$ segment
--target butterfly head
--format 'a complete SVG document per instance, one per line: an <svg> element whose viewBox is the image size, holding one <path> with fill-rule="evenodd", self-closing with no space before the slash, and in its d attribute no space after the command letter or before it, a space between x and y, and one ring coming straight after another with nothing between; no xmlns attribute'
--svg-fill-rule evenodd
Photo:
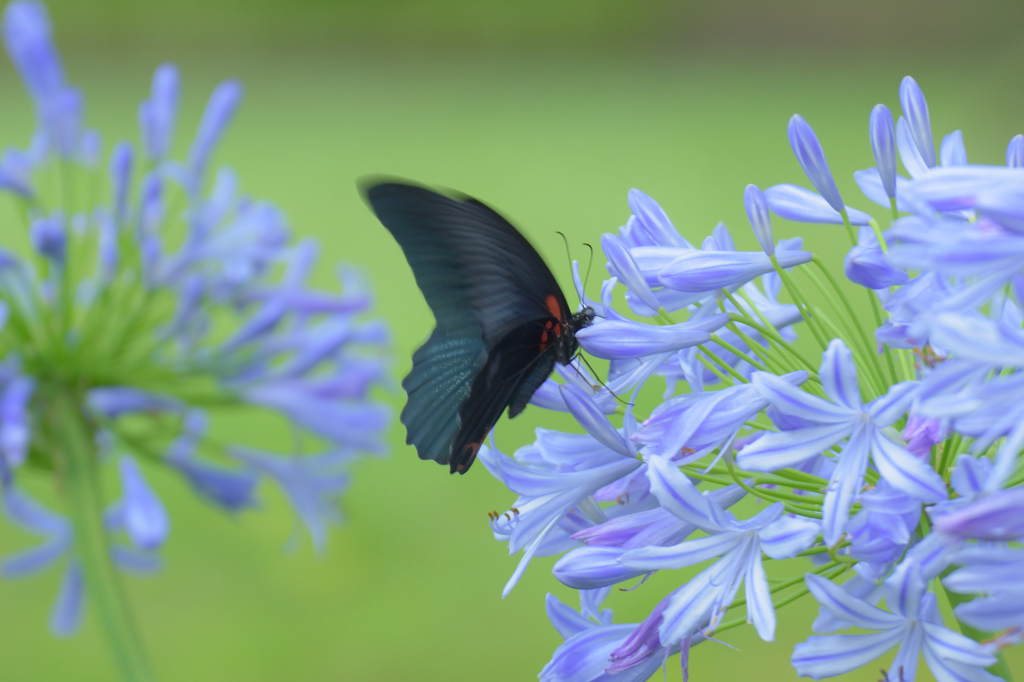
<svg viewBox="0 0 1024 682"><path fill-rule="evenodd" d="M579 330L592 324L595 317L595 310L588 306L583 308L569 319L567 325L568 334L563 334L560 338L561 343L558 346L556 352L556 361L564 365L568 364L574 357L579 347L575 335Z"/></svg>

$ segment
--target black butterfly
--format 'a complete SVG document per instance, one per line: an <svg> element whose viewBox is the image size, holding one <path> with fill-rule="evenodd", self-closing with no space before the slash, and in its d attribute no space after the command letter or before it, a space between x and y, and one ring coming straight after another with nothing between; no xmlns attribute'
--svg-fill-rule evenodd
<svg viewBox="0 0 1024 682"><path fill-rule="evenodd" d="M482 442L507 406L510 418L518 415L558 363L569 364L578 347L574 333L593 322L594 312L589 306L572 316L561 290L540 255L508 221L483 203L465 196L449 197L419 186L384 181L364 187L364 194L373 211L402 247L417 282L438 323L427 342L414 353L412 370L402 383L409 396L400 418L407 430L407 442L416 446L419 457L450 465L450 472L465 473L473 463Z"/></svg>

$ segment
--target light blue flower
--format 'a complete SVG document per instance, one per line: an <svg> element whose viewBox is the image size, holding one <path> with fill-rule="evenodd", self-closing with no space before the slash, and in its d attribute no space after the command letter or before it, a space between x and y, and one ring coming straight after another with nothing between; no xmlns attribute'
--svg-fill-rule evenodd
<svg viewBox="0 0 1024 682"><path fill-rule="evenodd" d="M679 650L678 645L666 648L659 645L632 656L629 667L623 667L612 655L621 650L642 624L613 624L611 611L606 609L589 617L566 606L550 593L546 599L547 612L552 624L565 641L554 653L539 675L541 682L644 682L662 665L668 657ZM595 599L590 596L596 592L602 600L607 590L581 591L581 602ZM695 638L694 645L701 639Z"/></svg>
<svg viewBox="0 0 1024 682"><path fill-rule="evenodd" d="M980 644L945 627L938 612L935 595L926 591L927 585L921 578L919 569L913 561L906 561L901 564L885 582L886 603L891 611L885 611L857 597L818 575L806 574L805 581L812 594L834 617L859 628L877 631L869 634L814 636L795 647L791 661L798 675L820 679L844 674L872 661L896 646L900 647L888 672L893 678L912 682L916 677L918 658L922 653L931 673L940 681L969 680L973 682L996 682L999 678L983 670L996 662L993 647Z"/></svg>
<svg viewBox="0 0 1024 682"><path fill-rule="evenodd" d="M792 221L841 225L844 221L841 213L830 205L822 196L797 185L787 184L780 184L767 188L764 193L769 209L777 215ZM845 210L852 225L867 225L871 220L871 215L845 205Z"/></svg>
<svg viewBox="0 0 1024 682"><path fill-rule="evenodd" d="M759 244L769 257L775 254L775 245L768 206L763 193L756 185L750 184L744 190L744 202L747 215Z"/></svg>
<svg viewBox="0 0 1024 682"><path fill-rule="evenodd" d="M741 286L759 276L772 271L775 267L767 254L762 252L691 250L680 254L658 273L658 279L661 284L674 290L692 293L710 292L717 289ZM788 268L809 262L813 255L804 251L779 251L776 255L782 268Z"/></svg>
<svg viewBox="0 0 1024 682"><path fill-rule="evenodd" d="M122 456L119 461L119 468L123 492L123 496L113 512L108 511L108 519L116 525L123 525L128 536L136 546L146 550L152 550L162 546L169 533L170 522L166 509L147 482L134 459L129 456Z"/></svg>
<svg viewBox="0 0 1024 682"><path fill-rule="evenodd" d="M936 166L935 154L930 119L927 103L921 90L916 81L910 76L905 76L901 83L899 92L901 105L908 124L909 133L914 145L926 165L930 168Z"/></svg>
<svg viewBox="0 0 1024 682"><path fill-rule="evenodd" d="M1024 628L1024 588L1021 584L1020 577L1024 568L1024 550L996 543L987 543L963 549L951 557L951 562L962 565L942 580L944 586L955 593L981 595L969 602L958 605L953 611L958 619L984 631L995 632Z"/></svg>
<svg viewBox="0 0 1024 682"><path fill-rule="evenodd" d="M1007 166L1020 168L1024 166L1024 135L1018 134L1013 137L1008 145L1006 156Z"/></svg>
<svg viewBox="0 0 1024 682"><path fill-rule="evenodd" d="M869 134L872 149L876 164L876 171L886 197L890 199L897 199L897 187L896 156L893 118L888 108L882 104L878 104L872 109L869 119Z"/></svg>
<svg viewBox="0 0 1024 682"><path fill-rule="evenodd" d="M168 156L176 121L179 95L179 76L177 67L172 64L162 64L154 73L150 98L140 104L138 114L146 154L151 160L160 161Z"/></svg>
<svg viewBox="0 0 1024 682"><path fill-rule="evenodd" d="M662 643L678 642L700 630L706 634L714 631L742 583L746 583L746 595L749 617L761 638L768 642L774 638L775 616L770 593L761 558L761 551L775 559L789 558L809 547L820 534L820 525L807 519L783 517L783 504L773 504L751 519L739 521L708 496L701 495L681 472L664 458L654 457L648 463L648 475L651 480L651 490L662 506L681 519L711 534L707 537L666 547L652 546L630 550L618 560L627 567L644 572L662 569L675 569L697 564L718 557L722 557L672 594L664 611L659 633Z"/></svg>
<svg viewBox="0 0 1024 682"><path fill-rule="evenodd" d="M152 573L172 524L170 514L147 481L146 467L165 466L182 475L199 495L228 511L256 508L256 484L262 475L278 481L321 549L348 476L338 470L356 456L382 452L391 412L371 397L375 386L388 382L383 348L389 341L384 323L364 317L374 300L348 271L340 272L344 292L314 290L307 281L318 254L313 242L294 242L282 211L268 202L243 196L233 171L214 167L214 155L241 100L241 84L229 80L214 89L185 162L172 157L180 87L177 68L166 63L155 71L150 92L138 110L143 152L119 140L104 161L100 134L85 127L83 94L67 82L45 8L35 0L15 0L4 7L2 39L32 100L38 128L27 150L7 149L0 158L0 189L18 196L32 249L20 257L0 250L0 366L0 483L10 519L49 539L39 549L8 561L8 572L23 573L66 558L67 567L52 625L57 632L70 633L78 621L89 582L112 572L103 564L106 549L115 568ZM327 457L290 457L242 449L231 451L207 437L206 422L220 407L268 409L284 417L298 432L328 442ZM68 520L44 509L16 488L25 469L59 477L61 498L116 461L122 492L119 500L98 499L92 511L75 504ZM64 169L60 197L33 180L57 175L58 164ZM73 528L97 527L102 519L107 533L79 533L76 542L90 543L88 552L72 541ZM128 611L119 607L98 620L113 627ZM75 207L62 205L61 198L76 197ZM104 586L117 595L117 583Z"/></svg>
<svg viewBox="0 0 1024 682"><path fill-rule="evenodd" d="M587 546L574 548L557 561L552 572L564 585L583 590L602 588L643 575L649 571L629 566L621 561L625 553L635 548L677 545L699 529L697 525L683 520L663 507L613 517L603 523L579 531L572 535L572 539L585 542ZM738 486L734 485L709 492L709 498L724 509L738 502L746 493ZM646 466L642 473L646 475Z"/></svg>
<svg viewBox="0 0 1024 682"><path fill-rule="evenodd" d="M848 278L855 283L870 289L878 289L905 284L909 279L906 272L895 267L882 250L872 228L864 226L859 229L858 245L850 250L844 260L844 271Z"/></svg>
<svg viewBox="0 0 1024 682"><path fill-rule="evenodd" d="M788 128L789 141L796 157L811 183L830 206L837 212L842 212L845 208L817 137L810 125L798 114L794 114L789 121Z"/></svg>
<svg viewBox="0 0 1024 682"><path fill-rule="evenodd" d="M692 451L687 460L696 460L718 448L728 449L727 443L731 442L745 422L767 407L769 403L752 384L742 384L717 391L684 394L667 400L655 408L633 436L633 440L642 446L644 456L673 457L685 447ZM785 381L798 385L807 379L807 372L794 372L781 377Z"/></svg>
<svg viewBox="0 0 1024 682"><path fill-rule="evenodd" d="M826 493L823 510L824 539L830 547L839 541L845 529L850 508L863 485L869 457L884 478L897 489L918 500L935 502L947 496L945 484L935 472L888 437L883 430L906 412L913 400L917 384L913 382L902 382L894 386L884 395L866 405L862 403L856 369L850 351L840 339L832 340L823 356L819 375L828 400L808 394L771 375L754 375L753 384L764 399L772 403L779 412L805 420L813 426L765 435L739 452L736 461L744 468L755 471L771 471L796 465L827 450L845 440Z"/></svg>

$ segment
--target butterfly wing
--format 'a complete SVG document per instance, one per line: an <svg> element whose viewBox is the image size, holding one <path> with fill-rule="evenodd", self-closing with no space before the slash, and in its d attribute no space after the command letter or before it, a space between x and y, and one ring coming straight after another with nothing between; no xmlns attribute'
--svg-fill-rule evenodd
<svg viewBox="0 0 1024 682"><path fill-rule="evenodd" d="M467 470L473 456L462 456L466 446L478 443L510 403L525 404L524 387L539 383L535 375L548 365L546 377L554 363L543 324L549 320L565 321L568 307L555 279L538 253L508 221L484 204L472 199L446 196L418 186L387 182L369 186L364 193L374 212L403 249L416 280L437 320L437 327L428 342L414 354L412 371L403 383L410 397L401 417L408 430L407 442L416 445L419 457L453 465L451 470Z"/></svg>

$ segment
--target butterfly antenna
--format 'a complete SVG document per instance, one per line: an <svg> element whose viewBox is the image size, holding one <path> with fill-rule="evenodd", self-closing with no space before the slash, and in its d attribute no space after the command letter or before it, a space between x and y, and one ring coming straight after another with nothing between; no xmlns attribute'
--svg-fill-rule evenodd
<svg viewBox="0 0 1024 682"><path fill-rule="evenodd" d="M564 233L560 231L556 231L557 234L562 237L565 247L568 261L570 267L570 271L572 271L572 261L568 241ZM581 303L582 305L582 298Z"/></svg>
<svg viewBox="0 0 1024 682"><path fill-rule="evenodd" d="M631 406L631 403L623 399L611 390L605 382L601 381L596 370L595 370L581 353L578 353L577 356L587 367L601 386L619 402L624 405ZM582 373L577 368L577 372L582 377Z"/></svg>
<svg viewBox="0 0 1024 682"><path fill-rule="evenodd" d="M585 290L586 285L589 279L589 273L590 275L594 254L594 250L592 246L588 243L583 244L588 248L590 252L590 256L588 262L588 266L586 272L583 285Z"/></svg>

